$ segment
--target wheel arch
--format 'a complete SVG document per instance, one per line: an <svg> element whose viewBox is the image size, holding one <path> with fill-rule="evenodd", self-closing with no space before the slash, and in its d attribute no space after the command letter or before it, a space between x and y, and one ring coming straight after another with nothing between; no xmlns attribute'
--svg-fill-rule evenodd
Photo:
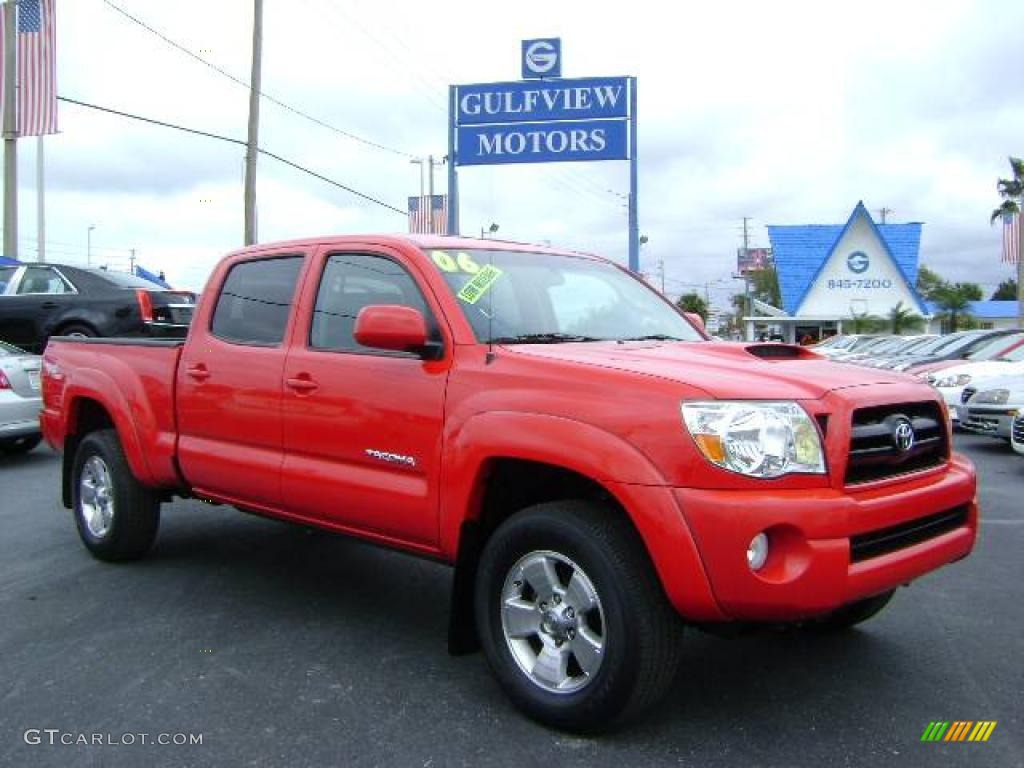
<svg viewBox="0 0 1024 768"><path fill-rule="evenodd" d="M544 501L579 498L607 505L626 517L638 534L665 594L681 615L706 620L721 617L691 533L662 476L643 454L623 439L587 424L558 417L535 414L487 413L470 420L448 444L449 461L441 506L441 547L455 563L448 650L453 653L467 653L478 648L473 618L472 595L479 556L488 537L506 517L523 508Z"/></svg>

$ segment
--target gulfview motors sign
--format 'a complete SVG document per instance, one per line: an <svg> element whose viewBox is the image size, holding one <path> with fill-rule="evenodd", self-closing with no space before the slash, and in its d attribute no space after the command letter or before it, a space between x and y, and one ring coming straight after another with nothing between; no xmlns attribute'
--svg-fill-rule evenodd
<svg viewBox="0 0 1024 768"><path fill-rule="evenodd" d="M560 51L557 40L524 41L523 72L536 79L512 82L456 86L453 104L457 165L473 165L628 159L630 78L551 79L551 72L560 72Z"/></svg>
<svg viewBox="0 0 1024 768"><path fill-rule="evenodd" d="M625 77L544 81L520 82L459 86L457 100L457 157L459 165L623 159L627 157L628 84Z"/></svg>

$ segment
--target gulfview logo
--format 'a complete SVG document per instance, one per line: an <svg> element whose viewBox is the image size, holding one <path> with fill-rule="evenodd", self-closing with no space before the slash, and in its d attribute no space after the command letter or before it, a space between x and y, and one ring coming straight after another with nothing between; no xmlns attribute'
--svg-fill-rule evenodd
<svg viewBox="0 0 1024 768"><path fill-rule="evenodd" d="M973 741L978 742L987 741L995 728L997 721L956 721L952 722L946 721L934 721L929 723L921 737L921 741Z"/></svg>

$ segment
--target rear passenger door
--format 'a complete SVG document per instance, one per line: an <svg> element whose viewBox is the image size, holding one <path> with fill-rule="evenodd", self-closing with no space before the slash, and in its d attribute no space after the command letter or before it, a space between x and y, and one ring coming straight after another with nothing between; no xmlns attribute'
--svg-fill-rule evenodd
<svg viewBox="0 0 1024 768"><path fill-rule="evenodd" d="M289 510L339 526L426 549L435 549L438 537L438 489L445 389L451 358L450 333L438 325L440 314L434 300L416 278L414 266L395 251L321 252L314 260L301 304L305 309L297 323L285 368L284 415L285 461L282 477L283 491ZM366 348L353 339L354 322L362 307L382 304L410 306L423 312L434 341L445 351L438 360L425 360L415 354Z"/></svg>
<svg viewBox="0 0 1024 768"><path fill-rule="evenodd" d="M178 368L179 460L183 474L198 493L257 509L278 509L281 504L280 473L282 461L282 376L292 312L304 260L303 253L289 253L236 262L229 268L212 310L206 304L193 325Z"/></svg>

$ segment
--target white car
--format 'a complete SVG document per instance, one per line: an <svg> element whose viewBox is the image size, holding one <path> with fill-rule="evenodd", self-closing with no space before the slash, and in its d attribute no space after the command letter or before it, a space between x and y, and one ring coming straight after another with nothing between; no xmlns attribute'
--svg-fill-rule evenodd
<svg viewBox="0 0 1024 768"><path fill-rule="evenodd" d="M928 380L942 395L949 407L951 417L955 423L958 418L955 408L959 405L966 403L981 387L985 387L990 379L1024 373L1024 345L1002 356L991 360L964 364L939 370L928 376Z"/></svg>
<svg viewBox="0 0 1024 768"><path fill-rule="evenodd" d="M957 406L961 429L1010 441L1012 429L1011 424L1020 413L1024 412L1024 372L1016 375L987 380L985 384L964 404Z"/></svg>

